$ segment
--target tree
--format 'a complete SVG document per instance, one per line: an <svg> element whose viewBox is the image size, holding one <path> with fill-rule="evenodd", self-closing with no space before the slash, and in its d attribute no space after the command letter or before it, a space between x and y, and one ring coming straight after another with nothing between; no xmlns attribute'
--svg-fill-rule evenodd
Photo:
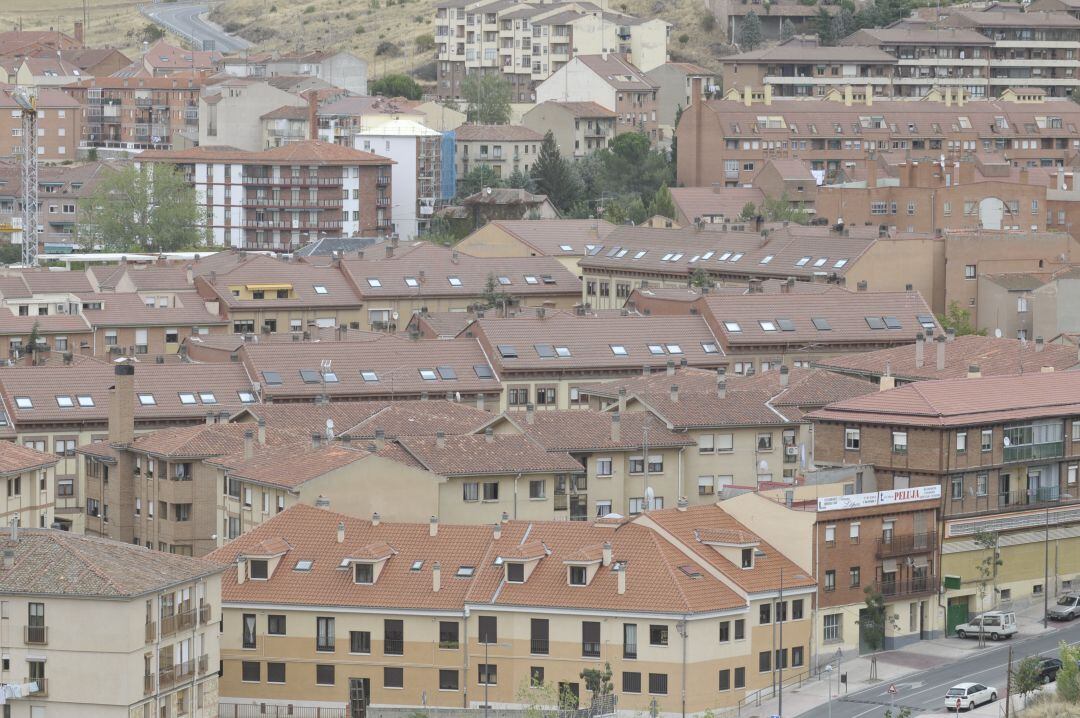
<svg viewBox="0 0 1080 718"><path fill-rule="evenodd" d="M782 42L791 39L796 33L796 29L794 25L790 20L785 18L781 23L780 36Z"/></svg>
<svg viewBox="0 0 1080 718"><path fill-rule="evenodd" d="M394 42L387 40L385 40L380 42L377 46L374 54L377 56L396 57L400 56L402 52L401 48Z"/></svg>
<svg viewBox="0 0 1080 718"><path fill-rule="evenodd" d="M87 248L100 246L108 251L150 251L165 252L192 249L207 243L205 212L199 207L194 189L174 166L166 163L148 163L140 168L130 165L113 172L103 179L91 195L80 203L79 241Z"/></svg>
<svg viewBox="0 0 1080 718"><path fill-rule="evenodd" d="M458 196L465 197L474 194L488 187L500 187L504 185L489 165L480 163L463 176L458 178Z"/></svg>
<svg viewBox="0 0 1080 718"><path fill-rule="evenodd" d="M832 17L832 36L835 44L856 30L855 21L852 12L848 9L843 7Z"/></svg>
<svg viewBox="0 0 1080 718"><path fill-rule="evenodd" d="M864 610L860 612L860 617L858 621L862 637L873 652L881 650L883 646L887 627L891 625L895 630L898 616L888 614L886 601L883 595L872 586L867 586L864 591L866 597Z"/></svg>
<svg viewBox="0 0 1080 718"><path fill-rule="evenodd" d="M429 224L428 228L419 236L422 240L437 244L444 246L451 246L461 239L454 230L449 221L441 217L435 217Z"/></svg>
<svg viewBox="0 0 1080 718"><path fill-rule="evenodd" d="M535 682L531 680L521 684L518 689L516 697L518 703L524 706L524 712L525 718L555 718L559 711L559 697L558 688L553 684L541 682Z"/></svg>
<svg viewBox="0 0 1080 718"><path fill-rule="evenodd" d="M779 222L786 221L801 224L807 224L811 217L807 210L793 206L785 193L778 197L766 197L761 209L765 219L772 222Z"/></svg>
<svg viewBox="0 0 1080 718"><path fill-rule="evenodd" d="M818 35L819 44L823 46L831 46L836 44L835 29L833 22L832 15L823 7L819 7L818 12L813 19L814 32Z"/></svg>
<svg viewBox="0 0 1080 718"><path fill-rule="evenodd" d="M745 17L737 32L736 41L741 51L752 51L762 44L764 37L759 17L754 11L750 11Z"/></svg>
<svg viewBox="0 0 1080 718"><path fill-rule="evenodd" d="M510 106L512 91L510 84L501 74L478 74L474 73L467 76L461 83L461 93L466 102L466 114L469 122L481 124L508 124L510 117Z"/></svg>
<svg viewBox="0 0 1080 718"><path fill-rule="evenodd" d="M644 201L650 201L661 185L666 183L670 185L674 179L672 168L665 153L653 149L647 136L642 133L628 132L617 136L611 141L610 146L597 152L602 168L600 180L602 185L602 191L607 194L636 194Z"/></svg>
<svg viewBox="0 0 1080 718"><path fill-rule="evenodd" d="M524 189L532 191L536 188L529 174L519 169L515 169L506 179L506 186L511 188L520 189Z"/></svg>
<svg viewBox="0 0 1080 718"><path fill-rule="evenodd" d="M492 308L505 307L511 300L510 295L501 289L496 277L494 273L489 273L486 280L482 296L485 308Z"/></svg>
<svg viewBox="0 0 1080 718"><path fill-rule="evenodd" d="M612 677L612 672L610 663L605 663L604 669L594 668L588 668L581 671L579 677L584 681L586 689L591 692L594 705L599 698L609 695L613 692Z"/></svg>
<svg viewBox="0 0 1080 718"><path fill-rule="evenodd" d="M698 289L715 286L712 278L704 268L699 266L695 269L690 278L690 285Z"/></svg>
<svg viewBox="0 0 1080 718"><path fill-rule="evenodd" d="M979 530L975 534L973 540L976 545L989 553L976 565L979 575L979 586L980 600L984 602L987 591L987 584L992 582L996 593L996 579L999 567L1003 565L998 547L999 535L995 532Z"/></svg>
<svg viewBox="0 0 1080 718"><path fill-rule="evenodd" d="M415 38L415 45L417 53L427 53L434 49L435 45L434 38L431 33L426 33L420 35Z"/></svg>
<svg viewBox="0 0 1080 718"><path fill-rule="evenodd" d="M403 97L410 100L421 100L423 93L422 88L416 81L404 74L389 74L369 84L369 92L373 95L379 95L387 97Z"/></svg>
<svg viewBox="0 0 1080 718"><path fill-rule="evenodd" d="M32 328L27 341L27 345L30 350L34 350L37 346L40 340L40 331L39 322L35 321L32 326Z"/></svg>
<svg viewBox="0 0 1080 718"><path fill-rule="evenodd" d="M560 211L567 210L582 191L581 184L570 162L562 157L552 133L549 129L545 134L538 156L529 171L537 192L546 195Z"/></svg>
<svg viewBox="0 0 1080 718"><path fill-rule="evenodd" d="M629 195L622 195L604 201L602 215L604 219L613 224L628 224L639 225L644 223L649 217L648 210L639 196Z"/></svg>
<svg viewBox="0 0 1080 718"><path fill-rule="evenodd" d="M670 162L673 167L677 167L678 163L678 146L677 129L684 110L681 103L677 105L674 117L674 131L672 132L670 148L669 152Z"/></svg>
<svg viewBox="0 0 1080 718"><path fill-rule="evenodd" d="M1056 689L1058 698L1068 703L1080 703L1080 667L1077 666L1080 659L1080 650L1062 641L1059 648L1059 657L1063 664L1056 677Z"/></svg>
<svg viewBox="0 0 1080 718"><path fill-rule="evenodd" d="M757 216L758 210L753 202L746 202L742 208L738 218L744 221L748 221L753 219Z"/></svg>
<svg viewBox="0 0 1080 718"><path fill-rule="evenodd" d="M1011 682L1012 691L1018 693L1025 698L1040 688L1043 682L1040 673L1040 662L1038 656L1028 656L1021 660L1013 671Z"/></svg>
<svg viewBox="0 0 1080 718"><path fill-rule="evenodd" d="M672 219L676 219L676 211L672 195L666 183L660 185L660 187L656 192L650 207L650 211L651 215L659 215Z"/></svg>
<svg viewBox="0 0 1080 718"><path fill-rule="evenodd" d="M957 300L949 303L946 313L937 315L937 319L942 326L946 328L952 328L955 332L957 336L968 335L986 335L986 329L977 329L971 321L971 314L969 310L961 306Z"/></svg>

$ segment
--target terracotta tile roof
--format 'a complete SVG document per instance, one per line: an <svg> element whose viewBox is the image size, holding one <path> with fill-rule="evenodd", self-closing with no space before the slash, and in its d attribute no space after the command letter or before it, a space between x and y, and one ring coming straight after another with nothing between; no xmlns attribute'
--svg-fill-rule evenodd
<svg viewBox="0 0 1080 718"><path fill-rule="evenodd" d="M139 154L140 161L266 164L287 164L352 165L393 165L394 161L378 155L337 144L318 140L303 140L264 150L250 151L218 146L202 146L184 150L148 150Z"/></svg>
<svg viewBox="0 0 1080 718"><path fill-rule="evenodd" d="M166 266L139 266L128 265L124 266L101 266L91 267L86 271L96 278L98 289L113 289L124 279L128 280L137 291L168 290L190 290L192 285L188 283L186 270L182 265Z"/></svg>
<svg viewBox="0 0 1080 718"><path fill-rule="evenodd" d="M500 551L500 558L509 559L528 560L541 558L547 556L547 549L542 541L534 540L523 543Z"/></svg>
<svg viewBox="0 0 1080 718"><path fill-rule="evenodd" d="M1023 13L987 10L981 11L961 11L952 12L943 22L943 26L968 27L1042 28L1080 28L1080 20L1065 12L1028 11Z"/></svg>
<svg viewBox="0 0 1080 718"><path fill-rule="evenodd" d="M174 303L168 307L149 307L139 293L94 293L80 294L78 298L88 302L101 302L102 309L83 309L83 315L90 324L96 327L127 326L200 326L229 324L229 320L207 311L204 301L195 291L171 291L170 301Z"/></svg>
<svg viewBox="0 0 1080 718"><path fill-rule="evenodd" d="M501 372L528 371L567 371L589 369L625 371L629 369L640 371L642 365L663 366L671 359L677 363L684 358L692 365L716 367L727 363L714 334L704 320L698 316L666 317L620 316L580 316L562 312L548 313L542 320L533 316L478 319L458 336L476 336ZM650 345L665 346L663 355L650 350ZM570 356L559 356L555 348L567 348ZM625 353L616 353L612 346L624 348ZM668 348L681 350L673 355Z"/></svg>
<svg viewBox="0 0 1080 718"><path fill-rule="evenodd" d="M832 404L809 415L812 420L865 422L938 428L983 425L1037 418L1067 416L1080 413L1080 371L1048 372L1019 375L921 381Z"/></svg>
<svg viewBox="0 0 1080 718"><path fill-rule="evenodd" d="M207 461L210 465L226 470L229 476L263 484L293 489L333 471L363 460L371 455L366 451L347 447L337 443L314 447L309 443L291 443L282 445L270 445L255 452L252 458L245 459L242 451ZM356 478L358 491L364 477L358 474ZM250 426L250 424L238 424L237 426Z"/></svg>
<svg viewBox="0 0 1080 718"><path fill-rule="evenodd" d="M958 28L943 28L898 26L882 28L866 28L855 33L840 41L842 45L924 44L940 46L957 44L979 46L988 46L993 44L993 40L975 31Z"/></svg>
<svg viewBox="0 0 1080 718"><path fill-rule="evenodd" d="M28 335L36 324L40 334L71 334L86 333L90 331L90 325L84 315L72 315L22 316L12 313L13 305L0 309L0 334L11 335Z"/></svg>
<svg viewBox="0 0 1080 718"><path fill-rule="evenodd" d="M572 116L576 118L614 118L618 116L614 111L610 110L595 102L567 102L550 101L540 104L545 105L550 105L564 110Z"/></svg>
<svg viewBox="0 0 1080 718"><path fill-rule="evenodd" d="M497 278L498 289L514 297L576 296L581 294L581 281L556 259L549 257L474 257L428 242L417 242L404 246L390 258L373 251L363 259L346 259L341 262L341 271L352 279L364 299L370 302L380 299L399 297L413 298L478 296L484 292L489 276L508 279L508 284ZM451 284L451 278L456 278L458 284Z"/></svg>
<svg viewBox="0 0 1080 718"><path fill-rule="evenodd" d="M668 62L664 65L678 69L688 75L711 75L716 74L699 65L688 62Z"/></svg>
<svg viewBox="0 0 1080 718"><path fill-rule="evenodd" d="M732 544L743 545L758 545L760 541L759 537L749 532L731 528L704 528L695 530L694 534L696 539L705 544L714 543Z"/></svg>
<svg viewBox="0 0 1080 718"><path fill-rule="evenodd" d="M808 45L797 40L779 43L778 45L724 57L724 64L764 64L780 62L834 62L838 63L853 62L872 64L897 64L896 57L876 48L861 46L824 46Z"/></svg>
<svg viewBox="0 0 1080 718"><path fill-rule="evenodd" d="M144 61L152 67L162 69L212 69L221 62L222 53L215 51L194 51L172 45L163 40L159 40L148 48L144 55Z"/></svg>
<svg viewBox="0 0 1080 718"><path fill-rule="evenodd" d="M604 220L555 219L545 220L498 220L489 223L508 233L540 254L547 256L582 256L586 254L587 245L598 245L616 227Z"/></svg>
<svg viewBox="0 0 1080 718"><path fill-rule="evenodd" d="M431 472L445 476L477 476L501 474L570 473L584 473L584 467L566 452L549 452L523 435L499 434L489 437L477 434L444 437L439 447L439 439L430 437L400 437L397 442Z"/></svg>
<svg viewBox="0 0 1080 718"><path fill-rule="evenodd" d="M805 575L797 565L768 543L758 538L759 544L756 551L764 552L764 556L756 555L753 569L742 569L711 546L699 539L702 533L720 530L738 532L720 534L706 533L705 536L740 536L744 539L757 536L718 505L689 506L686 510L670 509L649 512L638 518L637 523L653 523L671 535L690 550L696 557L722 572L729 579L749 594L776 591L780 586L780 574L783 569L783 585L785 590L816 586L813 578Z"/></svg>
<svg viewBox="0 0 1080 718"><path fill-rule="evenodd" d="M666 428L663 421L647 412L630 412L619 416L619 441L614 441L612 435L613 413L588 410L543 410L533 412L532 423L520 412L509 412L503 415L531 439L549 451L566 451L570 452L609 449L640 450L645 441L644 427L648 424L648 444L650 448L680 447L694 445L695 441Z"/></svg>
<svg viewBox="0 0 1080 718"><path fill-rule="evenodd" d="M918 292L852 292L836 287L831 291L820 294L787 294L705 295L700 302L699 311L707 315L727 347L747 346L780 345L794 348L806 345L852 344L898 344L912 342L917 334L931 328L941 331L933 312ZM781 320L789 321L792 329L783 331Z"/></svg>
<svg viewBox="0 0 1080 718"><path fill-rule="evenodd" d="M102 538L79 535L65 531L49 529L20 529L18 541L12 541L7 531L0 538L0 550L14 552L14 565L10 568L0 567L0 593L111 598L130 598L165 589L183 582L190 582L222 571L224 567L208 559L187 557Z"/></svg>
<svg viewBox="0 0 1080 718"><path fill-rule="evenodd" d="M649 91L657 89L657 85L635 66L623 59L616 53L609 53L602 55L577 55L573 58L594 72L600 79L617 90L628 91Z"/></svg>
<svg viewBox="0 0 1080 718"><path fill-rule="evenodd" d="M707 187L674 187L669 189L676 209L685 221L692 222L698 218L722 216L738 224L743 207L749 202L760 208L764 202L764 193L761 189L750 187L716 188Z"/></svg>
<svg viewBox="0 0 1080 718"><path fill-rule="evenodd" d="M81 271L56 271L41 269L25 269L20 272L27 285L33 293L84 292L93 292L94 289L85 273Z"/></svg>
<svg viewBox="0 0 1080 718"><path fill-rule="evenodd" d="M216 423L193 426L166 428L137 436L131 446L131 451L167 458L203 458L235 454L243 451L245 432L252 429L249 425L241 423ZM266 445L299 449L296 445L304 441L295 433L277 429L266 429Z"/></svg>
<svg viewBox="0 0 1080 718"><path fill-rule="evenodd" d="M110 364L97 361L85 361L68 366L60 364L54 366L36 367L17 366L0 369L0 394L10 422L19 427L48 422L106 422L108 415L109 390L115 383L114 369ZM240 364L168 364L139 363L135 376L136 394L152 394L155 404L144 404L135 398L135 422L165 420L178 422L203 420L208 412L233 414L244 406L237 392L252 391L251 382ZM215 404L182 404L178 392L214 393ZM77 400L74 407L62 408L57 404L56 396L90 396L93 406L81 406ZM18 408L15 397L25 397L31 400L32 408Z"/></svg>
<svg viewBox="0 0 1080 718"><path fill-rule="evenodd" d="M281 555L289 551L291 547L289 543L283 539L277 537L264 540L250 547L247 556L262 556L269 557Z"/></svg>
<svg viewBox="0 0 1080 718"><path fill-rule="evenodd" d="M563 559L563 563L594 563L602 560L603 544L591 544L568 554Z"/></svg>
<svg viewBox="0 0 1080 718"><path fill-rule="evenodd" d="M80 103L67 93L61 90L46 88L38 88L36 95L36 107L43 109L58 109L77 108L81 107ZM0 88L0 108L9 109L14 109L19 107L18 103L12 98L11 91Z"/></svg>
<svg viewBox="0 0 1080 718"><path fill-rule="evenodd" d="M229 270L212 275L203 274L196 282L196 287L210 291L228 307L236 309L266 308L271 310L291 308L324 307L358 307L361 303L361 297L342 271L333 266L317 266L304 262L291 262L260 255L248 255L245 260ZM249 284L267 284L291 284L291 298L243 299L233 295L232 288L240 289ZM315 286L323 287L326 291L316 291Z"/></svg>
<svg viewBox="0 0 1080 718"><path fill-rule="evenodd" d="M815 365L834 371L849 374L879 377L887 372L899 380L945 379L966 377L969 367L974 364L978 366L983 376L1036 373L1044 366L1050 366L1059 371L1077 366L1078 360L1075 348L1056 344L1046 344L1040 351L1035 343L1013 339L966 335L945 343L945 367L940 372L937 368L937 347L934 341L925 342L923 365L916 368L916 352L914 344L867 352L841 355L816 361Z"/></svg>
<svg viewBox="0 0 1080 718"><path fill-rule="evenodd" d="M398 553L386 542L373 542L357 549L350 553L349 558L365 560L383 560Z"/></svg>
<svg viewBox="0 0 1080 718"><path fill-rule="evenodd" d="M414 109L421 103L408 100L402 97L390 98L379 96L347 96L321 106L318 111L318 116L359 116L371 114L410 115L422 118L422 114Z"/></svg>
<svg viewBox="0 0 1080 718"><path fill-rule="evenodd" d="M241 351L243 364L248 367L253 379L262 383L262 396L273 398L311 398L324 392L323 382L305 382L300 370L319 372L322 360L330 360L338 381L325 383L325 393L336 398L416 398L426 392L432 397L458 393L468 396L478 393L501 395L502 386L479 345L473 340L411 340L385 334L381 339L366 342L296 343L271 343L247 344ZM425 379L420 370L436 372L433 379Z"/></svg>
<svg viewBox="0 0 1080 718"><path fill-rule="evenodd" d="M55 465L60 459L55 455L43 453L16 443L5 441L0 441L0 476L19 474L39 468Z"/></svg>
<svg viewBox="0 0 1080 718"><path fill-rule="evenodd" d="M325 433L327 420L333 421L335 433L339 435L346 429L375 414L387 406L390 402L366 401L337 401L326 403L278 403L258 404L246 407L232 417L230 421L248 424L249 428L254 428L255 422L262 419L267 427L294 432L300 436L310 436L312 432Z"/></svg>
<svg viewBox="0 0 1080 718"><path fill-rule="evenodd" d="M305 105L284 105L261 115L259 119L270 120L278 119L297 120L303 120L305 121L309 119L309 108Z"/></svg>
<svg viewBox="0 0 1080 718"><path fill-rule="evenodd" d="M371 415L348 427L339 425L338 434L356 439L367 439L374 438L376 430L382 430L386 439L394 439L407 436L434 436L439 430L450 436L471 433L494 418L493 414L475 406L438 399L386 402Z"/></svg>
<svg viewBox="0 0 1080 718"><path fill-rule="evenodd" d="M410 319L409 328L417 328L425 338L451 339L455 337L475 319L475 315L469 312L429 312L425 314L417 313Z"/></svg>
<svg viewBox="0 0 1080 718"><path fill-rule="evenodd" d="M458 127L455 131L455 138L457 142L483 141L498 142L539 142L543 140L543 135L530 128L520 125L478 125L466 124Z"/></svg>

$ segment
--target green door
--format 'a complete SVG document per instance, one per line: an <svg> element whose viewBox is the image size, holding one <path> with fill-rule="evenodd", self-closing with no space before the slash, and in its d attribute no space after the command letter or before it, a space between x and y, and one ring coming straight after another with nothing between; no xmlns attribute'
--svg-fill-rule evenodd
<svg viewBox="0 0 1080 718"><path fill-rule="evenodd" d="M874 649L869 640L864 628L868 619L868 613L866 609L860 609L859 616L859 651L860 655L872 653Z"/></svg>
<svg viewBox="0 0 1080 718"><path fill-rule="evenodd" d="M946 634L948 636L954 635L956 626L968 620L968 597L957 597L955 598L950 598L947 609Z"/></svg>

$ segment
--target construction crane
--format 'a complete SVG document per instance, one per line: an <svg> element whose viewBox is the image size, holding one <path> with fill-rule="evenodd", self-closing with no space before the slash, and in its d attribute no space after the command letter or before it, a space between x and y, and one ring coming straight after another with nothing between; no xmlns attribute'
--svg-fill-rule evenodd
<svg viewBox="0 0 1080 718"><path fill-rule="evenodd" d="M20 108L21 120L22 146L14 152L20 156L19 162L21 171L23 211L22 242L22 266L36 266L38 251L37 220L39 200L37 138L37 122L36 97L20 87L11 91L12 98ZM11 224L2 224L0 228L0 233L12 233L20 230Z"/></svg>

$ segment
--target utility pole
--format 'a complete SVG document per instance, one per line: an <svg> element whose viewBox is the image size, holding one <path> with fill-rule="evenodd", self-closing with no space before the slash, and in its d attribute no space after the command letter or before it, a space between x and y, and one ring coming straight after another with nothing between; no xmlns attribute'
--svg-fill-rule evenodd
<svg viewBox="0 0 1080 718"><path fill-rule="evenodd" d="M1008 655L1007 679L1005 713L1005 718L1010 718L1011 694L1012 664L1012 657L1013 649L1010 644Z"/></svg>
<svg viewBox="0 0 1080 718"><path fill-rule="evenodd" d="M783 704L783 669L784 665L783 628L783 623L787 613L783 598L783 568L781 565L779 576L779 596L778 607L783 609L783 613L774 617L779 619L779 640L778 677L779 689L777 714L782 718L783 714L782 706Z"/></svg>
<svg viewBox="0 0 1080 718"><path fill-rule="evenodd" d="M1045 630L1048 625L1048 601L1049 581L1048 568L1049 564L1048 560L1049 538L1049 505L1045 510L1044 535L1044 582L1043 586L1044 606L1043 626Z"/></svg>

